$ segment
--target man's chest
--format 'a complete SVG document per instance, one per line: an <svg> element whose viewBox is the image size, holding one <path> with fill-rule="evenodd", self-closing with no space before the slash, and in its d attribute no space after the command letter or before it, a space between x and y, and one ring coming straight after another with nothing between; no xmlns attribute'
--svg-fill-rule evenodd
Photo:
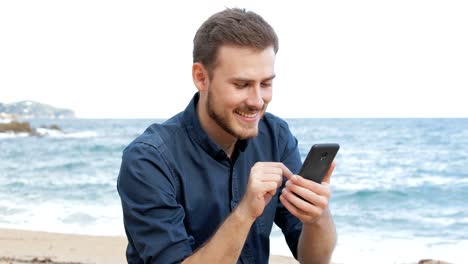
<svg viewBox="0 0 468 264"><path fill-rule="evenodd" d="M258 161L264 161L266 158L261 155L240 155L234 164L227 160L216 161L211 158L200 155L187 166L187 164L181 169L177 170L176 175L179 182L178 199L185 212L185 218L184 223L189 234L194 237L195 244L195 248L209 239L212 235L222 223L237 206L244 195L249 179L251 167ZM273 221L276 204L276 200L273 198L271 204L266 208L264 216L259 218L258 224L260 228L268 236Z"/></svg>

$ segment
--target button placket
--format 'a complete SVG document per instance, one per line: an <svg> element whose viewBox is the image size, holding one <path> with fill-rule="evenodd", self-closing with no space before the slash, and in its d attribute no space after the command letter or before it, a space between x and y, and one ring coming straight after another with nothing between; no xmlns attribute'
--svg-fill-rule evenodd
<svg viewBox="0 0 468 264"><path fill-rule="evenodd" d="M231 164L231 180L232 178L231 185L232 192L231 203L231 208L232 210L236 208L238 204L239 198L238 182L239 180L237 176L237 171Z"/></svg>

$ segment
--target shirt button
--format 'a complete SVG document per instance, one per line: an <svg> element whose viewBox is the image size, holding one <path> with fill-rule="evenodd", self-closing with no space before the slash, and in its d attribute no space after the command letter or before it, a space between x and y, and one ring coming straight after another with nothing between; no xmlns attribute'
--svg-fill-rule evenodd
<svg viewBox="0 0 468 264"><path fill-rule="evenodd" d="M238 204L236 203L238 202L232 201L231 203L231 207L232 209L236 208Z"/></svg>

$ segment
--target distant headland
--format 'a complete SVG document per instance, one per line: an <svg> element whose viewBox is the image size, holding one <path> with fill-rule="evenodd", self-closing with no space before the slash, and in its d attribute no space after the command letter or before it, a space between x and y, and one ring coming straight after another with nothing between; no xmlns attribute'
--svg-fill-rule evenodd
<svg viewBox="0 0 468 264"><path fill-rule="evenodd" d="M25 119L36 119L41 118L52 119L75 118L74 111L69 109L59 108L49 105L37 102L31 101L21 101L19 102L5 104L0 102L0 119L8 119L12 120Z"/></svg>
<svg viewBox="0 0 468 264"><path fill-rule="evenodd" d="M0 103L0 133L27 133L31 135L42 135L39 129L34 128L25 120L36 119L56 119L75 118L75 115L73 111L68 109L58 108L45 104L32 101L21 101L14 103L6 104ZM51 130L61 131L61 128L54 124L52 125L40 128Z"/></svg>

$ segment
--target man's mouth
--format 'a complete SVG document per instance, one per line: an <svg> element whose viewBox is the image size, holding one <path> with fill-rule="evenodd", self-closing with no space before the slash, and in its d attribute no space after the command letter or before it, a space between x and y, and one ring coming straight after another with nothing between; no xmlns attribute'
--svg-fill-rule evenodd
<svg viewBox="0 0 468 264"><path fill-rule="evenodd" d="M235 110L235 113L243 117L251 119L251 118L255 118L259 113L259 111L249 112L244 112L239 110Z"/></svg>

